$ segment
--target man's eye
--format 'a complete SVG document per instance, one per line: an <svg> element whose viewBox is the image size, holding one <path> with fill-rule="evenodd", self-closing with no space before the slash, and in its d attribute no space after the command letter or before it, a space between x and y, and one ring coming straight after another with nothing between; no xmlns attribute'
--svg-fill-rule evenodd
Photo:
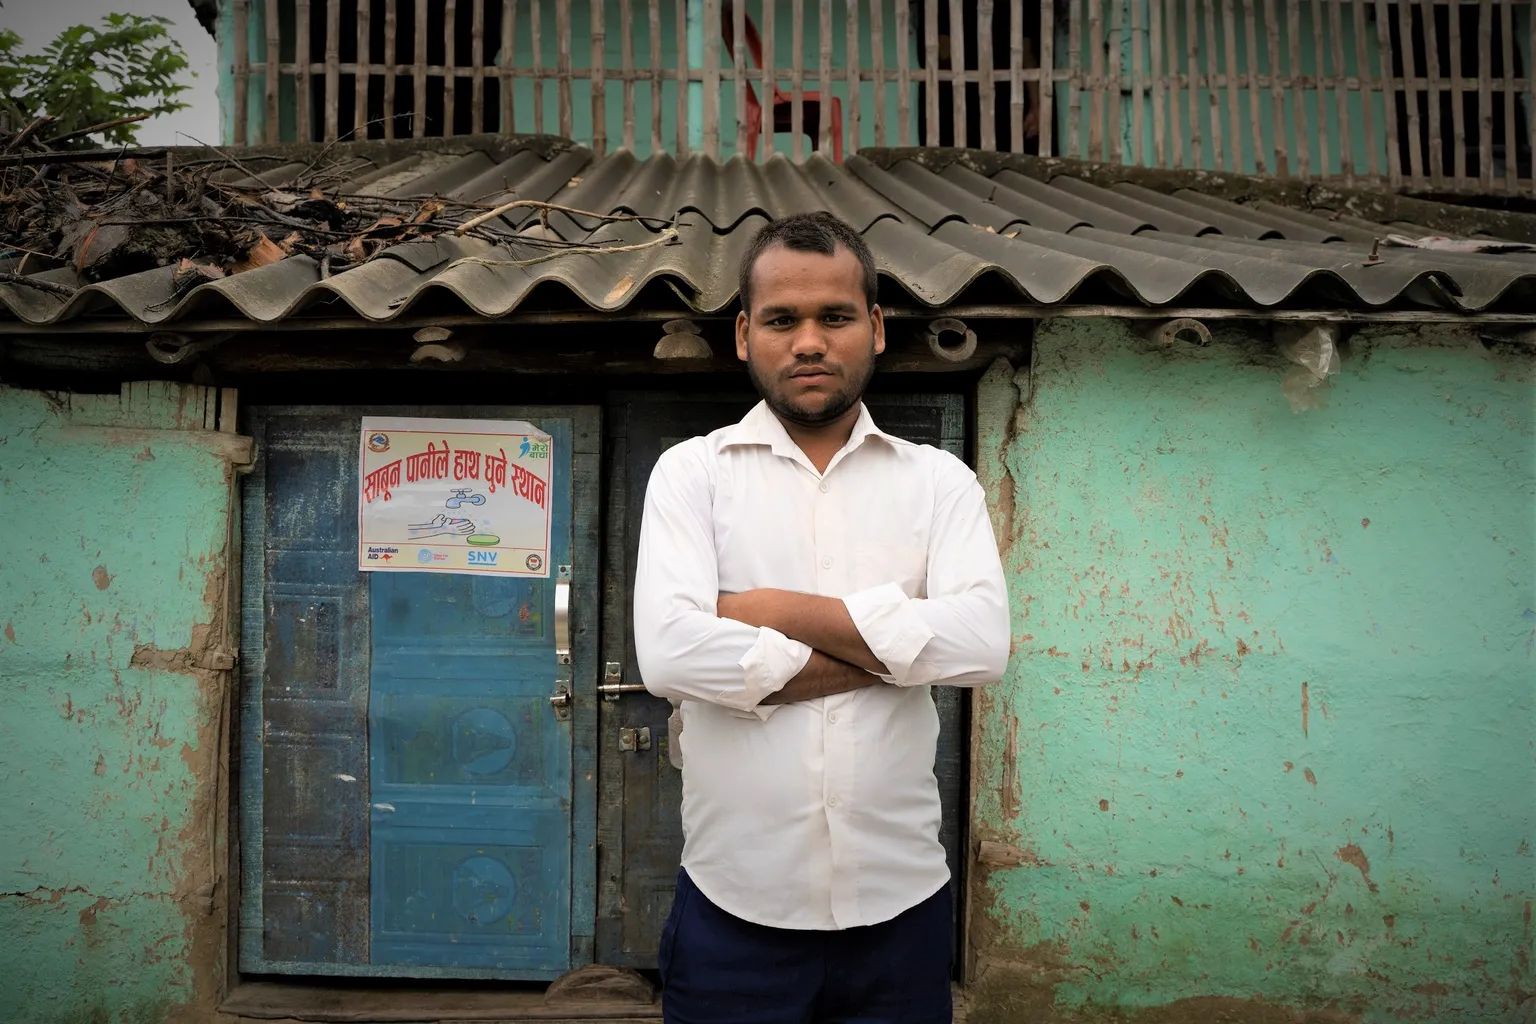
<svg viewBox="0 0 1536 1024"><path fill-rule="evenodd" d="M835 324L839 324L849 322L851 318L840 314L828 314L822 318L824 323Z"/></svg>
<svg viewBox="0 0 1536 1024"><path fill-rule="evenodd" d="M792 326L795 322L794 318L786 316L777 317L770 321L770 326L781 327L787 327Z"/></svg>

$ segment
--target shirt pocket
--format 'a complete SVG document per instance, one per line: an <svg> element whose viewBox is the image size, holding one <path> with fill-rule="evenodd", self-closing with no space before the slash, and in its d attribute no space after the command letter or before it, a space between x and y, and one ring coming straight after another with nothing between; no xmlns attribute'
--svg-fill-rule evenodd
<svg viewBox="0 0 1536 1024"><path fill-rule="evenodd" d="M860 589L891 583L896 583L909 598L926 598L927 552L925 547L909 544L871 544L864 548L860 557Z"/></svg>

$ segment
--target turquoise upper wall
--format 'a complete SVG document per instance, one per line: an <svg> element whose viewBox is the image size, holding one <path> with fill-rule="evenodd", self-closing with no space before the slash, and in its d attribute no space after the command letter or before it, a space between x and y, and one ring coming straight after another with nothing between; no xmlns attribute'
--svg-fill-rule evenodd
<svg viewBox="0 0 1536 1024"><path fill-rule="evenodd" d="M1082 14L1077 61L1084 77L1095 72L1088 11L1098 3L1104 40L1099 74L1110 74L1110 50L1118 50L1121 87L1119 118L1112 118L1107 97L1100 102L1105 159L1114 160L1118 140L1121 163L1159 166L1153 110L1160 103L1164 119L1163 166L1275 174L1283 169L1293 176L1341 175L1346 153L1355 175L1388 174L1386 103L1380 91L1345 90L1344 119L1340 117L1338 92L1332 88L1285 88L1278 109L1270 87L1227 89L1223 80L1228 73L1227 31L1232 29L1237 74L1269 76L1274 70L1270 49L1272 27L1280 74L1330 80L1366 77L1374 82L1393 73L1392 56L1381 49L1376 7L1365 5L1357 25L1357 5L1250 0L1223 7L1142 0L1074 0ZM1159 75L1189 78L1218 75L1218 88L1152 92L1154 14L1158 19ZM1056 84L1056 152L1068 153L1072 128L1071 89L1063 82ZM1531 67L1530 6L1513 7L1513 36L1522 69ZM1086 159L1100 159L1100 150L1090 149L1092 106L1089 92L1079 96L1078 153ZM1054 63L1059 71L1073 66L1069 19L1057 16ZM1138 49L1144 83L1140 104L1131 89ZM1531 95L1527 89L1519 100L1529 118ZM1396 28L1396 4L1384 8ZM1412 170L1410 158L1401 157L1404 176ZM1294 31L1289 17L1293 6L1297 17ZM1449 79L1450 67L1444 66L1440 78Z"/></svg>
<svg viewBox="0 0 1536 1024"><path fill-rule="evenodd" d="M571 4L572 139L589 146L594 140L594 112L591 99L592 19L590 3ZM552 79L543 81L537 95L532 79L514 81L513 117L503 131L558 133L558 84ZM663 66L671 80L661 83L663 150L675 153L676 128L677 4L661 4L659 40ZM252 69L246 107L250 138L260 140L264 133L266 36L263 7L254 4L248 22L247 43ZM234 144L233 5L223 4L218 22L220 72L218 94L224 143ZM845 124L851 126L847 64L849 15L846 5L839 3L832 24L833 95L842 101ZM801 0L806 16L803 37L806 66L804 90L820 92L819 71L821 40L818 0ZM604 64L606 71L616 75L623 67L623 25L619 0L604 0ZM622 147L624 134L623 83L609 79L605 84L604 111L608 150ZM651 81L635 83L635 153L642 158L651 155ZM650 69L651 39L648 5L634 0L632 7L632 50L635 68ZM533 3L517 4L514 37L515 67L533 68ZM792 0L776 0L774 33L775 63L783 68L793 51ZM541 66L552 74L559 61L554 2L542 0L540 7ZM722 82L720 109L721 158L735 154L737 116L733 83ZM875 146L875 82L861 83L859 146ZM888 70L897 65L896 0L879 0L883 18L883 49ZM692 55L684 48L683 64L702 69L702 15L696 2L689 4L684 35L691 33ZM296 138L293 79L285 74L280 80L280 134L285 142ZM279 4L283 62L292 61L295 34L292 3ZM898 143L897 91L893 84L884 91L888 145ZM694 95L688 124L692 148L702 144L701 96ZM873 67L872 39L866 30L858 38L861 69ZM745 0L745 14L763 31L763 0ZM911 88L909 121L915 141L917 86ZM871 0L859 0L859 25L869 26ZM779 152L791 153L792 139L782 132L774 142ZM778 88L789 94L792 83L787 70L780 75ZM731 57L720 47L721 70L731 67ZM909 41L909 63L916 69L916 46ZM752 83L760 102L766 99L760 83ZM496 81L489 81L488 92L500 89Z"/></svg>
<svg viewBox="0 0 1536 1024"><path fill-rule="evenodd" d="M590 147L594 138L594 111L591 99L592 21L590 4L572 4L571 60L578 74L571 87L572 101L573 139ZM513 118L502 122L503 131L510 133L559 133L558 83L544 80L536 91L534 81L520 78L514 82ZM622 70L623 42L621 11L616 0L604 0L604 66L609 73ZM623 83L609 80L605 81L604 124L609 150L623 146L624 128ZM635 83L635 155L643 157L651 155L652 82ZM652 43L647 5L632 4L632 58L637 69L649 69ZM532 3L518 5L514 36L515 67L533 69ZM678 51L677 4L662 4L659 37L663 67L670 69L677 67ZM546 3L541 13L539 58L545 70L558 67L558 44L552 3ZM677 84L675 80L661 84L663 152L674 151L676 138Z"/></svg>
<svg viewBox="0 0 1536 1024"><path fill-rule="evenodd" d="M1115 322L1047 321L1037 335L1034 374L991 373L980 389L980 473L992 493L1012 586L1015 652L1006 681L981 695L976 717L975 836L1015 846L1018 866L983 868L976 887L979 1020L1016 1020L1024 1009L1065 1016L1099 1007L1183 1006L1198 1017L1225 1006L1235 1020L1269 1020L1252 1001L1360 1014L1360 1020L1524 1021L1531 1010L1536 824L1536 359L1491 350L1448 326L1356 336L1325 409L1293 414L1279 390L1286 367L1267 337L1221 332L1209 348L1158 349Z"/></svg>
<svg viewBox="0 0 1536 1024"><path fill-rule="evenodd" d="M1251 89L1237 88L1234 120L1233 94L1223 84L1214 90L1181 88L1176 98L1165 88L1157 98L1143 85L1138 149L1135 100L1130 84L1138 48L1145 81L1152 79L1152 4L1147 0L1101 0L1105 47L1100 73L1109 74L1109 48L1118 48L1122 89L1118 120L1112 120L1106 98L1101 111L1106 158L1112 160L1117 140L1124 163L1157 166L1153 106L1160 101L1164 119L1164 166L1207 169L1233 169L1246 173L1277 173L1276 126L1290 174L1340 174L1345 146L1336 93L1312 88L1284 91L1278 118L1271 89L1258 89L1256 121ZM1340 39L1344 76L1381 76L1382 58L1374 15L1366 21L1363 36L1355 29L1353 4L1342 5L1337 32L1328 9L1316 4L1298 4L1299 28L1293 37L1285 3L1274 3L1280 74L1291 74L1294 51L1301 76L1336 76L1333 39ZM1227 75L1227 19L1214 5L1186 6L1175 2L1156 5L1161 46L1159 74L1192 78ZM1359 91L1346 96L1350 156L1356 174L1364 174L1372 158L1380 174L1386 171L1385 103L1379 93L1369 94L1370 134L1365 133L1367 105ZM1264 4L1251 0L1231 10L1238 75L1272 73L1269 44L1271 26ZM1072 127L1070 89L1058 82L1056 94L1058 150L1066 152ZM1084 157L1098 160L1100 152L1089 149L1092 107L1086 91L1079 100L1078 137ZM1058 20L1055 62L1058 68L1071 68L1070 25ZM1094 70L1087 14L1083 15L1078 60L1085 76ZM1323 53L1317 51L1315 27L1325 41ZM1249 19L1254 27L1252 53L1249 46ZM1303 162L1298 130L1308 152Z"/></svg>
<svg viewBox="0 0 1536 1024"><path fill-rule="evenodd" d="M1109 75L1109 50L1119 52L1122 87L1118 113L1112 124L1107 95L1100 101L1104 159L1113 159L1118 140L1121 163L1158 165L1153 106L1164 110L1163 165L1274 174L1283 168L1291 175L1340 175L1346 150L1356 175L1388 172L1386 105L1379 92L1346 91L1347 146L1336 92L1287 88L1277 104L1269 88L1258 89L1256 109L1249 89L1201 89L1154 94L1148 84L1138 105L1131 86L1137 51L1148 83L1153 73L1152 14L1159 16L1160 75L1226 75L1228 20L1214 5L1153 4L1148 0L1084 0L1102 5L1102 75ZM1295 58L1303 76L1380 78L1384 65L1374 8L1367 9L1362 32L1356 24L1354 4L1342 5L1336 28L1331 7L1300 3L1294 39L1286 5L1247 0L1232 10L1237 73L1271 74L1269 5L1276 7L1275 30L1280 69L1287 74ZM590 4L572 3L572 138L588 146L595 140L590 78L592 25ZM513 117L501 123L507 132L559 132L557 83L514 82ZM671 80L661 83L663 149L675 152L677 133L678 4L661 4L659 40L662 64ZM246 104L251 139L264 138L266 33L263 4L250 11L246 41L253 69ZM218 95L224 144L234 141L233 5L224 4L217 22L220 59ZM852 125L846 77L849 17L845 5L837 4L832 27L832 89ZM917 38L898 39L895 18L897 0L879 0L885 68L895 70L899 48L905 44L914 78L919 77ZM806 91L819 91L820 6L817 0L803 0ZM615 75L622 67L623 25L619 0L604 0L604 68ZM635 154L651 156L652 82L635 83ZM703 68L702 0L687 0L682 64ZM623 83L607 81L603 114L609 150L624 145ZM638 0L631 4L634 67L650 68L651 38L648 8ZM514 46L516 67L533 68L532 3L517 4ZM736 154L735 87L723 81L719 102L721 157ZM792 0L775 0L775 63L783 67L793 51ZM1056 86L1055 152L1067 154L1072 144L1071 88L1061 81ZM553 0L540 0L542 68L553 73L559 60ZM861 84L857 148L876 146L874 82ZM279 81L280 136L286 141L296 138L295 90L291 75ZM1098 160L1101 150L1091 148L1092 97L1085 91L1079 101L1076 154ZM695 82L685 103L690 149L702 146L702 84ZM874 56L869 28L873 0L858 0L859 66L870 70ZM1514 8L1514 36L1522 67L1530 68L1530 9ZM898 90L894 82L881 91L889 146L899 143ZM1057 18L1054 63L1059 72L1072 67L1069 21L1063 14ZM279 3L282 61L293 61L294 4ZM1083 76L1094 71L1087 10L1083 8L1078 58ZM914 82L909 92L909 138L916 143L919 88ZM762 29L765 0L745 0L746 14ZM779 152L792 153L792 138L781 133L774 142ZM789 93L791 76L781 70L779 88ZM1519 97L1528 119L1532 114L1527 91ZM488 94L500 89L494 79L486 84ZM722 46L721 68L731 64Z"/></svg>
<svg viewBox="0 0 1536 1024"><path fill-rule="evenodd" d="M231 489L226 461L177 439L172 429L194 413L191 387L135 385L126 395L58 397L0 387L0 708L0 953L0 1018L11 1024L74 1022L147 1024L168 1019L193 999L197 974L212 967L219 939L194 949L198 929L216 924L210 875L224 828L212 818L218 677L190 663L213 639L208 630L221 597Z"/></svg>

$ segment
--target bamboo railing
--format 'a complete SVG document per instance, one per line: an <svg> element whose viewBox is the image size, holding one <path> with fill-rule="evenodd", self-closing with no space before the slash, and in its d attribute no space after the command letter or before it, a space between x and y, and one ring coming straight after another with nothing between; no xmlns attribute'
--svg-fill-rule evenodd
<svg viewBox="0 0 1536 1024"><path fill-rule="evenodd" d="M829 153L837 130L846 154L867 146L955 144L1157 167L1196 168L1417 190L1534 191L1530 154L1536 149L1536 94L1529 64L1536 47L1532 0L1042 0L543 0L230 0L225 57L233 65L232 136L238 142L416 137L482 132L557 132L604 152L612 148L720 155L756 149L758 159L782 150L801 160L812 146ZM837 97L842 125L823 115L808 138L809 96ZM727 48L723 36L742 41L756 29L764 72L745 44Z"/></svg>

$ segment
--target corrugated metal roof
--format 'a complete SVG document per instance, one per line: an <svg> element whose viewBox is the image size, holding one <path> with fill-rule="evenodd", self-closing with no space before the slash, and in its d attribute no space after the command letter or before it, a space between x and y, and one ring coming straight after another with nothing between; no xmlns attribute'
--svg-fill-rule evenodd
<svg viewBox="0 0 1536 1024"><path fill-rule="evenodd" d="M80 289L69 299L18 284L0 284L0 306L25 322L50 325L88 314L125 314L148 324L234 316L265 324L303 315L346 316L386 322L415 311L499 317L526 305L615 311L641 305L717 313L735 301L737 263L753 232L773 216L828 208L864 233L879 260L884 295L932 307L978 302L1048 305L1071 301L1256 307L1528 309L1536 305L1536 254L1461 254L1383 247L1380 262L1368 262L1373 240L1405 229L1262 203L1240 204L1185 189L1169 195L1125 182L1106 188L1063 174L1045 183L1006 168L988 177L956 162L937 173L908 158L886 167L856 155L839 167L816 155L800 166L778 156L762 164L659 156L641 162L623 151L598 161L581 148L441 151L441 146L380 165L359 158L339 192L404 197L435 195L488 204L524 198L586 212L513 211L502 218L505 245L450 234L394 246L369 263L325 278L317 261L302 255L199 286L177 300L171 288L172 267L89 284L67 269L42 272L40 278ZM260 171L260 181L280 186L305 169L296 162ZM539 237L587 246L551 257ZM657 237L674 223L679 242L632 249ZM627 214L650 219L606 223L591 215Z"/></svg>

